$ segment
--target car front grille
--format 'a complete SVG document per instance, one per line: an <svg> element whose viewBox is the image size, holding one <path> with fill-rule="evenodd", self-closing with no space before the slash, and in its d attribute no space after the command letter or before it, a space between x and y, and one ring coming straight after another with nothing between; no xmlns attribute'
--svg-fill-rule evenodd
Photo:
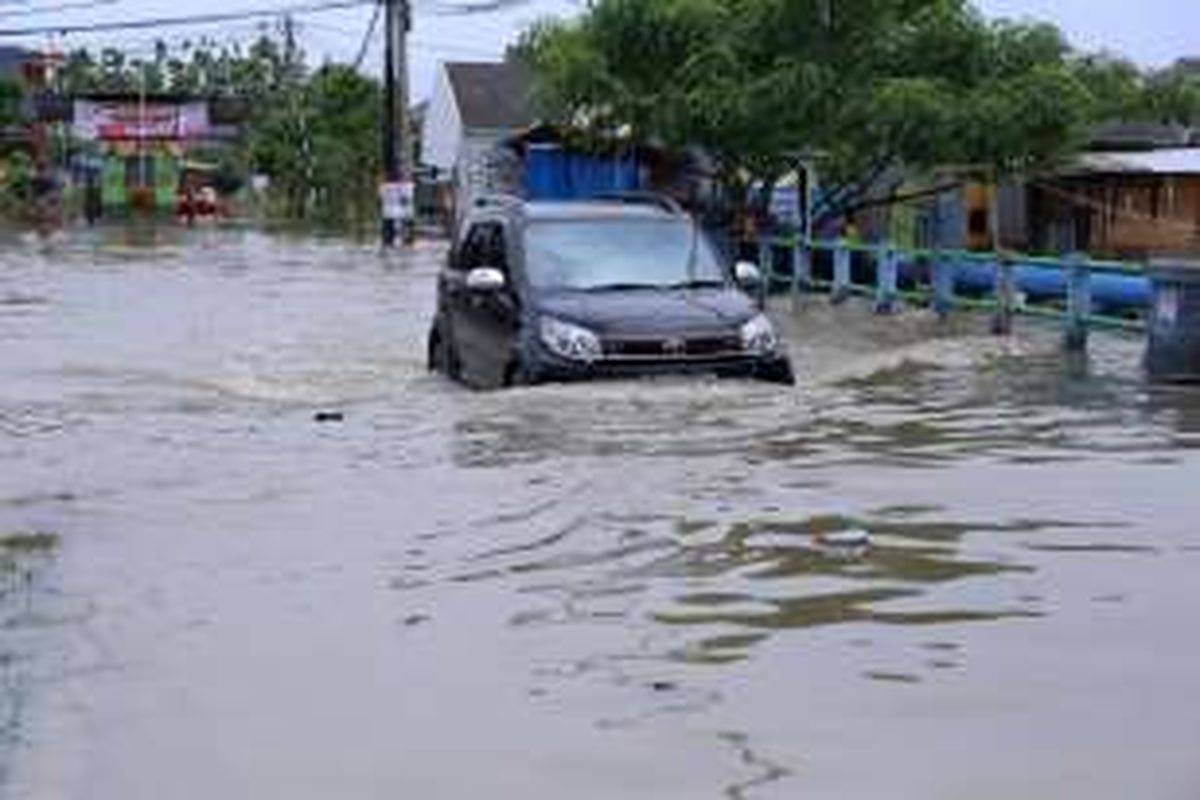
<svg viewBox="0 0 1200 800"><path fill-rule="evenodd" d="M740 357L744 355L738 334L714 335L710 335L610 338L603 341L604 358L608 360L635 361L666 361Z"/></svg>

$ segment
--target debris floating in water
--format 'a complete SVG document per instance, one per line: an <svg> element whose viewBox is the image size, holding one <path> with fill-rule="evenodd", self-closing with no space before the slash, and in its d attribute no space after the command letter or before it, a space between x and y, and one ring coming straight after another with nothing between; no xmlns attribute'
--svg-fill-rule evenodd
<svg viewBox="0 0 1200 800"><path fill-rule="evenodd" d="M345 417L344 413L339 411L318 411L313 416L314 421L320 423L327 423L344 421Z"/></svg>
<svg viewBox="0 0 1200 800"><path fill-rule="evenodd" d="M870 535L866 530L854 529L821 534L817 538L820 543L832 547L862 547L871 545Z"/></svg>
<svg viewBox="0 0 1200 800"><path fill-rule="evenodd" d="M866 555L870 550L872 542L869 532L859 529L854 529L818 534L813 537L818 549L832 556L856 558Z"/></svg>

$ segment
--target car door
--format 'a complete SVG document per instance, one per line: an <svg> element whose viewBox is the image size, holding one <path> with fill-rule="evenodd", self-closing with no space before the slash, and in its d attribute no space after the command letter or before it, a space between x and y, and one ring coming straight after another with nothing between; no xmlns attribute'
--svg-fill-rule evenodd
<svg viewBox="0 0 1200 800"><path fill-rule="evenodd" d="M438 294L439 334L451 352L455 372L461 376L463 368L463 353L467 343L461 334L470 309L467 300L466 276L472 268L480 264L479 236L469 231L455 244L447 265L440 273Z"/></svg>
<svg viewBox="0 0 1200 800"><path fill-rule="evenodd" d="M501 220L486 220L474 224L467 233L461 260L463 268L459 272L462 287L456 294L456 311L454 318L455 337L464 374L471 383L484 386L502 386L511 362L518 318L517 296L512 287L506 227ZM500 291L484 292L471 291L466 284L466 277L473 268L490 267L498 270L505 276L506 284Z"/></svg>

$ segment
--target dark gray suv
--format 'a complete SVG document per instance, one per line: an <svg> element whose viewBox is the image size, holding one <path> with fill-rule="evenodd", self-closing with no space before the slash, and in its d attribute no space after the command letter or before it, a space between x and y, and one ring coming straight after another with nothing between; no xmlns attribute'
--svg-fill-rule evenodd
<svg viewBox="0 0 1200 800"><path fill-rule="evenodd" d="M499 197L478 204L465 218L438 283L437 309L427 344L430 368L479 387L605 377L627 377L668 372L694 372L733 377L747 377L788 384L795 382L790 361L770 321L750 296L760 280L756 267L744 262L729 270L698 225L668 200L638 195L580 202L527 202Z"/></svg>

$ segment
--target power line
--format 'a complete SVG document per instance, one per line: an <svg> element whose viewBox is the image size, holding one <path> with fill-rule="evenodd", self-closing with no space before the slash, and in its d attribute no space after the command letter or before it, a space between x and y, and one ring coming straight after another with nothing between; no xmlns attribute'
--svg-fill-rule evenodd
<svg viewBox="0 0 1200 800"><path fill-rule="evenodd" d="M484 56L497 57L503 53L505 45L501 44L496 47L476 46L446 42L438 42L419 39L415 39L409 44L415 49L422 50L429 53L457 53L466 56Z"/></svg>
<svg viewBox="0 0 1200 800"><path fill-rule="evenodd" d="M121 0L81 0L77 2L68 2L45 6L27 7L14 11L0 11L0 17L6 18L31 16L64 11L84 9L115 4Z"/></svg>
<svg viewBox="0 0 1200 800"><path fill-rule="evenodd" d="M383 3L377 3L374 11L354 62L354 69L357 70L361 67L365 59L383 8Z"/></svg>
<svg viewBox="0 0 1200 800"><path fill-rule="evenodd" d="M530 0L480 0L480 2L439 2L432 6L434 14L440 16L456 16L491 13L495 12L506 11L529 4Z"/></svg>
<svg viewBox="0 0 1200 800"><path fill-rule="evenodd" d="M494 55L504 50L506 42L498 41L489 43L476 39L467 39L457 36L452 37L428 36L416 36L410 34L410 46L431 51L457 51L479 55L488 54ZM363 49L369 49L370 41L378 22L378 12L369 21L369 26L365 37L358 33L337 25L309 20L303 23L302 29L312 32L327 32L349 40L360 41L359 57L354 60L355 67L361 66Z"/></svg>
<svg viewBox="0 0 1200 800"><path fill-rule="evenodd" d="M146 18L135 20L73 24L47 25L19 28L0 29L0 37L12 37L57 34L83 33L201 25L250 19L310 13L363 6L376 0L325 0L318 2L244 11L170 17Z"/></svg>

